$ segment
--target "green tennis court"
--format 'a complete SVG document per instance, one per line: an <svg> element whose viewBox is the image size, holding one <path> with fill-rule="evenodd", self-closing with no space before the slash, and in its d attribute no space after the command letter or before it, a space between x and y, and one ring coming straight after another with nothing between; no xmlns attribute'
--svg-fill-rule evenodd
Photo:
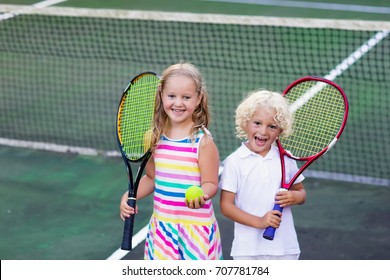
<svg viewBox="0 0 390 280"><path fill-rule="evenodd" d="M386 218L390 212L387 201L390 197L389 151L384 148L390 135L389 113L390 67L390 37L382 29L389 26L389 13L344 10L365 5L372 7L390 7L386 1L356 1L333 10L314 8L315 1L305 1L309 8L200 1L128 1L71 1L63 2L35 13L22 14L0 21L0 200L2 235L0 242L0 259L106 259L120 247L123 225L118 212L119 200L127 185L127 176L122 159L117 156L118 151L115 136L116 111L122 91L132 77L141 72L151 70L159 73L168 65L182 59L190 61L199 66L205 76L210 96L213 116L211 129L223 159L240 144L234 136L233 109L247 92L261 87L281 91L293 80L306 75L322 76L338 73L335 79L347 93L351 108L347 127L339 142L332 151L313 165L305 181L308 197L306 205L294 207L294 216L302 251L301 259L390 259L390 226ZM316 20L311 22L324 25L317 28L295 20L297 26L283 25L280 20L241 24L238 15L326 19L351 20L369 20L367 26L351 25L344 29ZM224 256L228 260L232 236L232 223L219 213L218 196L213 199L222 232ZM135 233L147 224L152 210L151 198L139 202L140 214L136 216ZM36 1L1 1L0 12L6 15L7 5L33 5ZM194 13L176 20L164 18L164 12ZM142 243L124 259L142 259ZM142 13L129 15L130 10L144 10L151 18L154 11L160 11L153 20L145 20ZM222 15L208 18L196 17L202 13Z"/></svg>

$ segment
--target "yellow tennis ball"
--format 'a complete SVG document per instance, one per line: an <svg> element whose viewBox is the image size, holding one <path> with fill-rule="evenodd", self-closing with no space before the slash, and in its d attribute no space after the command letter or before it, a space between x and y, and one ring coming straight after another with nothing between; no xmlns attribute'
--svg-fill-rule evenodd
<svg viewBox="0 0 390 280"><path fill-rule="evenodd" d="M192 186L188 188L185 193L185 197L189 203L192 200L194 200L198 199L204 195L204 193L202 189L198 186Z"/></svg>

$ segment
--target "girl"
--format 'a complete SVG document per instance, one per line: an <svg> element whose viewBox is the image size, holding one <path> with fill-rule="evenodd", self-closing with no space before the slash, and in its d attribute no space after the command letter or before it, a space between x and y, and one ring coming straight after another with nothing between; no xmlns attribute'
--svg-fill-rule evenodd
<svg viewBox="0 0 390 280"><path fill-rule="evenodd" d="M222 259L222 249L219 228L215 217L211 198L218 192L218 180L219 156L217 148L207 128L209 124L209 113L207 92L200 72L194 65L187 63L180 63L168 67L162 75L156 98L154 124L151 146L153 151L152 157L147 164L145 174L141 180L137 196L138 200L154 192L154 206L145 243L144 259L155 259ZM185 190L193 185L200 186L204 193L200 200L189 201L185 200ZM120 215L123 219L139 211L127 206L127 191L122 197L120 205Z"/></svg>
<svg viewBox="0 0 390 280"><path fill-rule="evenodd" d="M291 131L292 117L288 109L288 105L284 98L278 93L265 90L260 90L249 95L236 109L236 123L237 137L247 139L242 145L225 160L220 183L221 192L220 201L221 212L235 222L234 229L234 238L230 255L236 260L261 259L299 259L300 250L294 226L290 205L303 204L307 196L302 183L304 177L300 175L289 191L278 192L281 182L281 171L279 154L277 146L273 144L279 135L287 136ZM295 161L286 158L286 163L287 180L298 170ZM278 228L273 241L265 240L262 235L264 230L269 226ZM283 207L283 217L280 211L272 210L275 201Z"/></svg>

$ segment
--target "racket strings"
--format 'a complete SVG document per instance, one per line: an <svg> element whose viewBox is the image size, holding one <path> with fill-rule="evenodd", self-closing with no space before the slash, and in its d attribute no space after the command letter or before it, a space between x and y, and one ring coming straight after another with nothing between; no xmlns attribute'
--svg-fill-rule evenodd
<svg viewBox="0 0 390 280"><path fill-rule="evenodd" d="M288 137L280 139L283 147L296 157L302 158L311 156L320 152L331 143L338 133L342 125L345 111L345 105L343 97L335 86L325 84L322 86L318 87L318 82L314 81L305 81L292 88L285 97L287 98L290 104L292 104L303 95L315 88L317 88L318 91L302 104L295 112L294 117L293 134Z"/></svg>
<svg viewBox="0 0 390 280"><path fill-rule="evenodd" d="M159 78L152 74L145 74L133 82L129 89L122 98L118 116L118 136L124 152L130 160L138 160L149 150L154 109L155 97L159 81Z"/></svg>

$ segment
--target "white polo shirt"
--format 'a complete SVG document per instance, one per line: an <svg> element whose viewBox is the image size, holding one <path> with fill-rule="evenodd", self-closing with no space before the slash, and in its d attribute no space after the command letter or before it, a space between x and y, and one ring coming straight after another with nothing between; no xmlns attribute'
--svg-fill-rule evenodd
<svg viewBox="0 0 390 280"><path fill-rule="evenodd" d="M223 171L219 185L221 189L235 193L235 205L244 211L257 216L262 216L273 208L275 199L275 195L279 190L281 182L281 170L279 152L277 147L273 146L266 156L263 157L249 150L244 143L236 151L226 158ZM234 238L231 251L231 256L279 255L292 254L299 254L300 250L294 225L293 218L290 206L283 209L281 226L276 231L275 236L273 241L265 240L262 235L265 229L258 229L234 222ZM298 169L295 161L286 157L285 160L287 181L289 181ZM303 182L304 176L300 174L295 183Z"/></svg>

